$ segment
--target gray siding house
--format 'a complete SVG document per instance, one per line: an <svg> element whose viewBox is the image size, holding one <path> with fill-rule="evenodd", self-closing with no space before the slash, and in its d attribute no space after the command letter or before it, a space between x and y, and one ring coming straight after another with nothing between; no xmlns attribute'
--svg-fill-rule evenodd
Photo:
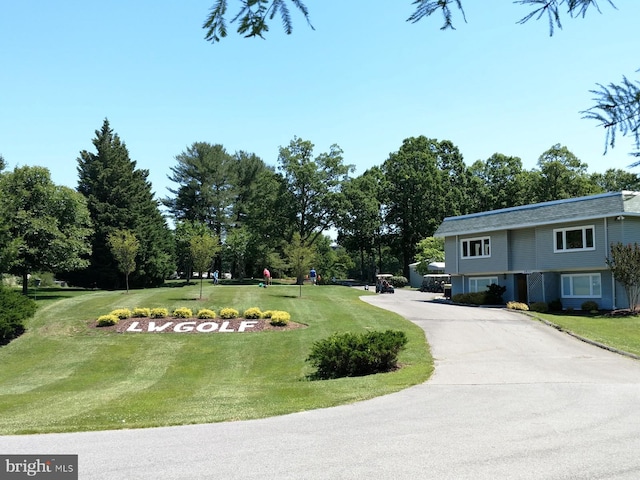
<svg viewBox="0 0 640 480"><path fill-rule="evenodd" d="M452 294L481 291L493 283L506 287L504 301L517 301L525 303L561 301L564 308L579 309L584 301L593 300L603 309L628 308L628 302L623 287L614 280L605 262L611 243L640 243L640 192L623 191L517 207L446 218L435 233L435 237L445 237L446 272L452 276Z"/></svg>

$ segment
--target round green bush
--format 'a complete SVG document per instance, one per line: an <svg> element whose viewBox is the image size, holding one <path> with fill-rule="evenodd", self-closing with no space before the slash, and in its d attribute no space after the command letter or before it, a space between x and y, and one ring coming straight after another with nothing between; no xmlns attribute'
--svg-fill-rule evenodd
<svg viewBox="0 0 640 480"><path fill-rule="evenodd" d="M25 332L24 324L24 320L34 315L37 307L35 301L10 288L0 286L0 345L7 343Z"/></svg>
<svg viewBox="0 0 640 480"><path fill-rule="evenodd" d="M593 301L586 301L581 304L581 309L582 311L591 312L596 312L599 310L599 306L597 302Z"/></svg>
<svg viewBox="0 0 640 480"><path fill-rule="evenodd" d="M361 334L349 332L334 335L314 343L310 355L305 360L317 368L315 374L310 376L314 379L328 379L344 377L359 376L391 371L397 368L397 356L400 350L404 348L408 340L405 333L401 331L389 330L385 331L373 331Z"/></svg>
<svg viewBox="0 0 640 480"><path fill-rule="evenodd" d="M530 310L534 312L545 313L549 311L548 303L544 302L535 302L530 305Z"/></svg>
<svg viewBox="0 0 640 480"><path fill-rule="evenodd" d="M390 281L391 285L397 288L402 288L408 285L408 281L406 277L402 276L391 276Z"/></svg>

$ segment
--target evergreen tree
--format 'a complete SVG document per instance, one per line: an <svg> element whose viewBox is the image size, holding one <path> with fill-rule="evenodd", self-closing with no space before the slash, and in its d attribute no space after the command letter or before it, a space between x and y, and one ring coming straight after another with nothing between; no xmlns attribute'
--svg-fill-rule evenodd
<svg viewBox="0 0 640 480"><path fill-rule="evenodd" d="M205 224L221 239L229 225L234 203L234 182L233 157L227 153L223 146L218 144L214 145L204 142L196 142L185 151L175 157L177 165L171 168L172 175L168 178L180 186L176 189L168 189L174 196L162 200L176 220L187 220Z"/></svg>
<svg viewBox="0 0 640 480"><path fill-rule="evenodd" d="M116 230L129 230L139 239L140 246L136 260L136 268L130 277L131 287L160 286L174 269L173 260L173 240L170 231L155 199L148 179L148 171L135 168L137 162L130 160L126 146L110 127L106 118L101 129L96 131L93 143L97 152L82 151L78 160L78 189L86 198L95 229L93 240L93 252L89 268L82 272L75 272L73 280L76 284L104 288L119 288L122 282L117 263L112 254L108 244L108 235Z"/></svg>

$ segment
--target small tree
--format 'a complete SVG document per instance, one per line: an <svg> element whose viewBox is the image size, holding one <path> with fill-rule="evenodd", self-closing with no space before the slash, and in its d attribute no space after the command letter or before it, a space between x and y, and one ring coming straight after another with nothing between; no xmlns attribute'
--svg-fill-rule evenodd
<svg viewBox="0 0 640 480"><path fill-rule="evenodd" d="M212 265L213 259L218 253L221 248L217 237L207 233L193 236L190 241L190 252L194 271L199 272L200 278L200 299L202 299L203 277L204 272L210 270Z"/></svg>
<svg viewBox="0 0 640 480"><path fill-rule="evenodd" d="M301 297L303 280L305 275L310 269L316 251L314 247L304 245L297 231L293 236L292 242L285 246L284 253L287 261L291 269L292 273L296 276L298 285L300 285L300 295Z"/></svg>
<svg viewBox="0 0 640 480"><path fill-rule="evenodd" d="M417 245L416 261L420 263L415 267L417 272L422 275L429 273L429 264L432 262L442 262L445 260L444 249L444 238L428 237L420 241Z"/></svg>
<svg viewBox="0 0 640 480"><path fill-rule="evenodd" d="M622 284L626 293L629 305L629 309L633 312L637 310L640 297L640 247L637 243L624 245L621 242L611 245L611 253L606 262L616 281Z"/></svg>
<svg viewBox="0 0 640 480"><path fill-rule="evenodd" d="M135 259L139 249L140 244L134 233L128 230L117 230L108 235L107 241L112 254L118 265L120 271L125 274L126 284L126 291L129 292L129 275L135 270L136 266Z"/></svg>

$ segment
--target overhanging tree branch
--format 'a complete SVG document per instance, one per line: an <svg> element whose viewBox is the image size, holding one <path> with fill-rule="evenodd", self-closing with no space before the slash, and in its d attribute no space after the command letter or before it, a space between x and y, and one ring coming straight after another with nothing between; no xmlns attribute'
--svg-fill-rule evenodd
<svg viewBox="0 0 640 480"><path fill-rule="evenodd" d="M640 82L630 80L624 76L622 82L617 84L612 83L607 86L598 84L599 89L591 91L595 96L596 105L582 112L583 118L595 120L606 130L605 147L605 154L609 148L615 148L616 136L618 132L623 135L630 135L634 141L636 151L629 153L633 156L640 157ZM630 166L640 166L639 160Z"/></svg>

